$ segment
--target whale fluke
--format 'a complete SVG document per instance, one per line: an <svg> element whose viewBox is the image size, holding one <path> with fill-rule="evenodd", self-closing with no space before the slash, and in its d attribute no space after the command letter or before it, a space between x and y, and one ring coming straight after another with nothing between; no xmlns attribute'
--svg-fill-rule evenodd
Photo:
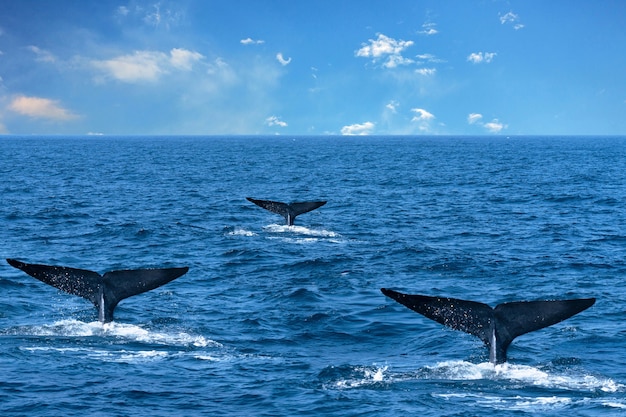
<svg viewBox="0 0 626 417"><path fill-rule="evenodd" d="M278 214L284 217L288 225L292 226L296 217L301 214L309 212L326 204L326 201L302 202L287 203L265 200L254 199L250 197L246 197L247 200L265 209Z"/></svg>
<svg viewBox="0 0 626 417"><path fill-rule="evenodd" d="M478 337L484 342L489 349L490 362L496 365L507 361L507 350L512 341L518 336L556 324L592 306L596 298L563 300L523 301L503 303L493 308L486 304L458 299L405 294L388 289L381 288L382 293L396 301L428 318L453 329L462 331Z"/></svg>
<svg viewBox="0 0 626 417"><path fill-rule="evenodd" d="M93 271L60 266L53 266L37 264L28 264L12 259L6 259L10 265L47 284L57 288L67 293L80 296L92 302L98 310L99 321L106 323L113 320L113 312L120 301L126 298L143 293L161 286L183 275L188 271L188 267L177 268L124 270L110 271L102 275Z"/></svg>

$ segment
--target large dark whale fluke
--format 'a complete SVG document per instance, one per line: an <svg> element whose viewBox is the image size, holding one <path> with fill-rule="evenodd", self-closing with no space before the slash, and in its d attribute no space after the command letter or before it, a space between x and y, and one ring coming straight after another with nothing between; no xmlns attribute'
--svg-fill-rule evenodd
<svg viewBox="0 0 626 417"><path fill-rule="evenodd" d="M92 302L98 310L99 321L106 323L113 320L113 312L120 301L126 298L149 291L165 284L183 275L188 271L188 267L161 269L146 269L110 271L101 276L98 272L67 267L24 263L13 259L6 259L10 265L47 284L71 294L80 296Z"/></svg>
<svg viewBox="0 0 626 417"><path fill-rule="evenodd" d="M269 211L279 214L285 218L289 226L294 225L294 219L299 215L313 210L326 204L326 201L308 202L296 202L288 204L287 203L265 200L259 200L248 197L246 197L247 200Z"/></svg>
<svg viewBox="0 0 626 417"><path fill-rule="evenodd" d="M458 299L405 294L383 288L383 294L430 319L456 330L460 330L478 337L484 342L489 349L490 362L496 364L506 362L508 347L515 338L526 333L544 328L562 321L592 306L596 298L563 300L529 301L510 302L499 304L494 308L482 303Z"/></svg>

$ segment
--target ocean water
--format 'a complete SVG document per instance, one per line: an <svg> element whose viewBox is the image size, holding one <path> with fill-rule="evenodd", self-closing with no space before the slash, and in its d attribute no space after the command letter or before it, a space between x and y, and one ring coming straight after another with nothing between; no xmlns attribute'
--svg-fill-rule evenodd
<svg viewBox="0 0 626 417"><path fill-rule="evenodd" d="M624 415L626 404L626 137L10 137L0 138L0 404L2 416L174 416L217 415L240 416L419 416ZM442 327L380 294L381 286L408 293L455 297L495 304L518 300L597 297L596 305L566 321L517 338L508 350L508 364L490 365L486 347L474 336ZM91 303L46 285L7 265L3 258L104 271L126 268L190 266L189 273L162 287L120 302L113 323L101 324ZM245 201L245 196L283 201L328 200L327 205L297 218L294 227L285 226L281 217Z"/></svg>

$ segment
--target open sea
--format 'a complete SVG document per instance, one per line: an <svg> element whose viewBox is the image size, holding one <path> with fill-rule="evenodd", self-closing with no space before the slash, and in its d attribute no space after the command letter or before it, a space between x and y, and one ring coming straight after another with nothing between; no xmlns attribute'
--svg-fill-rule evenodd
<svg viewBox="0 0 626 417"><path fill-rule="evenodd" d="M0 136L0 416L486 416L620 416L626 414L626 137L288 137L284 136L218 137L28 137ZM508 364L490 365L486 348L477 337L443 327L382 295L381 286L412 294L439 295L496 304L507 301L597 297L596 305L563 322L516 338L508 351ZM96 270L189 266L189 273L163 286L120 302L113 323L101 324L91 302L48 286L9 266L4 259ZM328 200L325 206L297 217L294 227L285 226L281 217L247 202L246 197L284 201Z"/></svg>

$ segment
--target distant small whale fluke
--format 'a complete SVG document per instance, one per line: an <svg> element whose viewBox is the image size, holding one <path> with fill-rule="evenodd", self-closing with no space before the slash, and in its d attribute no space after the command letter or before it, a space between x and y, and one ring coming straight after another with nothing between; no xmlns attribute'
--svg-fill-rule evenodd
<svg viewBox="0 0 626 417"><path fill-rule="evenodd" d="M99 321L106 323L113 320L113 312L120 301L126 298L143 293L161 286L183 275L188 271L189 267L161 269L146 269L110 271L102 275L97 272L60 266L52 266L36 264L28 264L12 259L6 259L10 265L47 284L57 288L67 293L80 296L92 302L98 310Z"/></svg>
<svg viewBox="0 0 626 417"><path fill-rule="evenodd" d="M527 301L510 302L499 304L494 308L482 303L451 298L435 297L420 295L408 295L384 288L380 290L385 295L432 320L456 330L460 330L478 337L484 342L489 349L490 362L496 364L504 363L507 359L507 350L512 341L518 336L556 324L592 306L596 298L563 300Z"/></svg>
<svg viewBox="0 0 626 417"><path fill-rule="evenodd" d="M284 217L288 225L292 226L296 217L301 214L309 212L326 204L326 201L308 202L296 202L287 204L287 203L265 200L259 200L248 197L246 197L247 200L265 209L278 214Z"/></svg>

